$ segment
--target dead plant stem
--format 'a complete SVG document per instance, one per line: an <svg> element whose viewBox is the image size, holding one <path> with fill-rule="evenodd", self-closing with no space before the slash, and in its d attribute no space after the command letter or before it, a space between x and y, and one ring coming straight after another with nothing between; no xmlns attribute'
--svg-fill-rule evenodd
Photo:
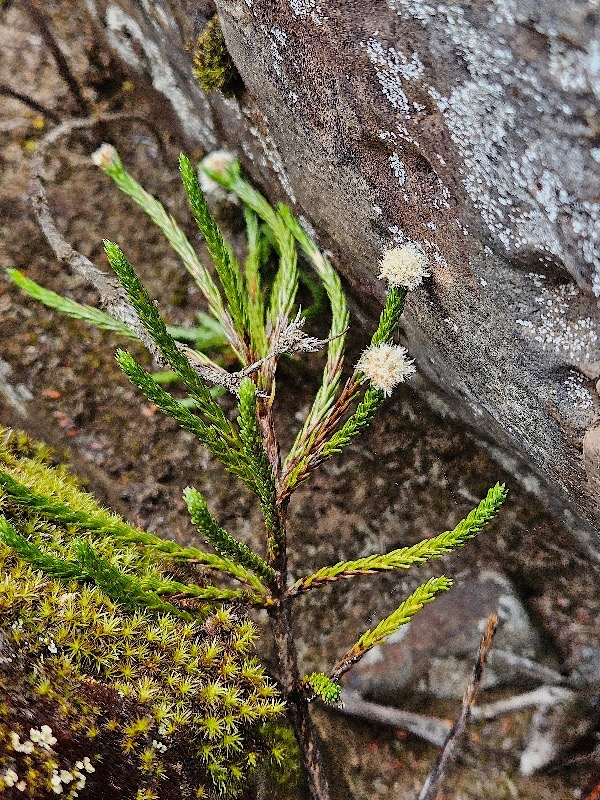
<svg viewBox="0 0 600 800"><path fill-rule="evenodd" d="M472 709L478 693L485 664L493 643L494 636L498 625L498 618L496 614L490 614L479 647L477 658L470 678L463 696L461 712L450 732L435 766L428 776L417 800L434 800L450 765L470 718Z"/></svg>

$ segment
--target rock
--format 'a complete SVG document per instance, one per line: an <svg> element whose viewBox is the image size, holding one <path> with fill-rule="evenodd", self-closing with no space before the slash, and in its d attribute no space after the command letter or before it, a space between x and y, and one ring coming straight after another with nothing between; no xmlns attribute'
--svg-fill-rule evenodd
<svg viewBox="0 0 600 800"><path fill-rule="evenodd" d="M600 361L598 298L600 291L599 221L600 157L597 109L600 86L597 57L600 11L586 1L494 0L488 3L435 3L431 0L392 0L346 5L327 0L216 0L225 38L244 86L231 98L203 94L191 77L194 42L214 10L209 3L123 0L85 0L116 53L168 100L190 145L210 149L223 145L236 149L253 180L261 182L272 199L283 199L311 222L365 308L376 314L384 292L375 274L383 247L410 240L425 248L432 265L433 279L410 298L405 324L411 352L445 408L524 463L552 488L548 494L576 513L586 545L597 549L598 541L582 523L598 523L595 477L588 478L582 452L582 437L600 420L600 401L588 366Z"/></svg>
<svg viewBox="0 0 600 800"><path fill-rule="evenodd" d="M579 739L594 729L600 719L600 706L597 693L592 695L578 694L560 704L539 707L533 717L525 738L525 746L520 759L520 772L524 775L531 775L555 762L572 747L576 744Z"/></svg>
<svg viewBox="0 0 600 800"><path fill-rule="evenodd" d="M493 647L527 659L539 658L542 651L541 641L528 618L527 613L508 581L498 573L486 572L477 580L458 585L419 612L410 624L404 626L384 644L372 650L348 673L347 687L372 700L393 705L400 704L405 696L417 692L448 698L461 698L472 670L481 637L488 615L497 612L500 622ZM481 687L488 688L519 681L514 666L499 658L485 670Z"/></svg>

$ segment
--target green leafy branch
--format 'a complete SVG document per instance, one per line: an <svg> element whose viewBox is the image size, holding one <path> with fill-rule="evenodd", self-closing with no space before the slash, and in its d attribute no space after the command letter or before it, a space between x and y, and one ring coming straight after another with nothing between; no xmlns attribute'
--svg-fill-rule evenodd
<svg viewBox="0 0 600 800"><path fill-rule="evenodd" d="M319 419L314 425L305 426L286 460L279 499L281 503L301 483L307 480L310 475L323 461L340 452L355 438L367 429L385 398L384 392L372 386L368 387L363 397L352 414L342 423L344 417L359 394L364 375L356 367L338 398L318 415ZM391 343L396 335L406 296L406 290L401 287L392 287L387 295L385 304L380 316L378 326L372 337L370 346L375 347L384 343ZM298 445L302 436L302 446Z"/></svg>
<svg viewBox="0 0 600 800"><path fill-rule="evenodd" d="M168 331L167 327L151 299L131 266L118 246L105 240L105 249L108 260L119 279L128 296L130 302L146 331L171 369L178 374L188 390L198 403L200 410L223 435L235 439L235 434L231 425L227 423L223 411L210 395L206 386L183 353L175 340Z"/></svg>
<svg viewBox="0 0 600 800"><path fill-rule="evenodd" d="M229 336L232 330L231 319L224 306L220 293L209 272L202 264L191 244L175 220L164 208L162 204L151 195L126 171L118 154L114 147L106 144L105 156L98 160L99 165L107 175L113 179L118 187L138 205L161 230L175 251L180 257L185 267L192 276L206 299L213 314L221 323Z"/></svg>
<svg viewBox="0 0 600 800"><path fill-rule="evenodd" d="M279 266L271 288L268 320L271 329L270 348L275 349L278 338L292 314L293 306L298 286L297 254L293 235L281 213L274 209L263 196L242 177L239 162L234 162L223 171L216 171L204 168L204 172L212 179L237 196L246 207L250 209L264 221L273 235L279 256ZM272 361L265 365L263 372L271 381L274 371L274 362ZM268 390L268 385L264 388Z"/></svg>
<svg viewBox="0 0 600 800"><path fill-rule="evenodd" d="M275 550L282 546L281 533L276 507L277 494L273 473L273 469L264 447L257 417L256 396L255 388L252 382L247 378L242 381L240 388L239 413L238 421L245 454L252 473L255 477L255 491L260 500L265 526L269 537L271 556Z"/></svg>
<svg viewBox="0 0 600 800"><path fill-rule="evenodd" d="M280 204L279 212L306 256L312 264L322 281L330 302L332 318L329 336L330 340L328 348L327 362L323 374L322 382L306 420L294 443L286 460L286 464L293 464L298 455L304 451L312 433L325 419L335 400L341 379L345 346L345 332L348 326L349 316L345 296L340 279L330 263L300 225L285 205Z"/></svg>
<svg viewBox="0 0 600 800"><path fill-rule="evenodd" d="M194 547L184 547L175 542L138 529L121 520L115 515L105 512L90 513L76 510L65 504L34 492L24 484L17 481L6 472L0 470L0 487L5 494L21 506L28 508L56 523L64 525L75 525L83 531L113 538L123 544L131 544L142 545L147 553L170 559L197 563L219 572L227 574L241 582L250 585L254 591L259 593L264 590L263 584L242 565L232 560L206 552Z"/></svg>
<svg viewBox="0 0 600 800"><path fill-rule="evenodd" d="M437 578L433 578L417 588L394 612L380 622L375 628L367 630L359 639L355 645L343 656L333 669L330 675L331 680L336 682L372 648L382 643L403 625L409 622L416 613L422 609L424 605L433 601L440 592L446 591L452 586L452 581L442 576Z"/></svg>
<svg viewBox="0 0 600 800"><path fill-rule="evenodd" d="M183 619L193 619L190 614L169 603L163 602L154 588L145 587L142 581L129 574L125 573L107 560L99 556L92 547L89 542L82 539L74 539L73 548L78 562L85 571L84 579L92 581L108 595L114 601L133 611L139 608L145 608L157 613L167 613Z"/></svg>
<svg viewBox="0 0 600 800"><path fill-rule="evenodd" d="M136 333L125 324L101 309L72 300L42 286L26 276L17 269L7 269L6 273L13 282L30 297L40 302L50 309L93 325L99 329L111 331L129 338L137 338ZM167 331L175 340L193 342L195 349L222 350L228 343L218 322L204 312L197 312L198 325L190 327L167 325Z"/></svg>
<svg viewBox="0 0 600 800"><path fill-rule="evenodd" d="M474 538L487 525L493 520L499 511L507 495L507 490L503 484L497 484L487 492L487 496L455 528L411 546L398 549L385 554L376 554L352 561L343 561L333 566L323 568L309 576L298 580L290 590L290 594L299 594L323 583L360 574L367 574L395 569L406 569L433 559L439 558L451 551L462 546L470 539Z"/></svg>
<svg viewBox="0 0 600 800"><path fill-rule="evenodd" d="M211 213L200 185L197 174L189 159L181 154L179 164L184 188L188 196L190 207L205 241L225 293L228 308L233 320L235 328L242 342L249 343L249 322L245 296L245 283L232 250L226 243Z"/></svg>
<svg viewBox="0 0 600 800"><path fill-rule="evenodd" d="M325 703L331 705L335 705L341 703L341 688L339 684L333 681L323 673L316 673L314 672L303 679L303 684L306 690L311 691Z"/></svg>
<svg viewBox="0 0 600 800"><path fill-rule="evenodd" d="M24 561L41 570L47 575L65 580L82 580L86 578L87 574L80 565L52 555L43 551L34 543L30 541L16 530L4 516L0 516L0 540Z"/></svg>
<svg viewBox="0 0 600 800"><path fill-rule="evenodd" d="M184 491L184 498L192 521L199 531L222 557L229 558L236 563L254 572L265 581L270 582L274 580L276 573L262 558L253 552L244 544L233 537L222 528L218 524L210 512L205 499L198 491L191 487L187 487Z"/></svg>

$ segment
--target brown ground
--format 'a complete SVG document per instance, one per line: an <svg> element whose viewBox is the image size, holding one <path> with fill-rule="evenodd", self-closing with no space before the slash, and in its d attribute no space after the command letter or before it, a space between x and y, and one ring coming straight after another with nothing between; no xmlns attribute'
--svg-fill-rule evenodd
<svg viewBox="0 0 600 800"><path fill-rule="evenodd" d="M314 567L416 541L425 534L442 531L460 519L497 479L506 480L512 492L505 511L493 529L442 566L448 575L464 579L492 567L510 576L554 656L554 665L570 672L579 662L582 647L599 643L598 572L565 528L497 466L465 431L435 416L411 387L389 400L369 435L324 469L292 501L291 518L291 574L304 574ZM24 417L0 396L0 419L68 450L76 468L99 498L139 524L183 540L192 536L180 495L184 485L194 484L208 496L217 519L250 543L258 526L257 510L251 498L196 445L192 438L145 404L118 369L112 354L123 341L56 314L25 298L0 274L0 357L12 367L11 384L26 386L33 395ZM125 123L73 136L54 152L49 162L52 207L68 240L102 267L101 240L105 235L121 243L171 322L191 323L200 295L157 231L89 162L88 155L106 138L117 145L125 163L151 192L158 194L193 236L175 169L180 142L165 121L161 145L143 124ZM445 786L443 798L585 798L599 776L593 735L546 773L525 780L516 770L529 712L473 727L462 759ZM1 222L0 268L16 267L46 286L81 301L95 303L94 292L58 265L31 217L27 203L28 165L35 142L52 122L20 102L0 96ZM318 711L333 771L343 775L354 800L413 798L437 755L434 748L404 735ZM390 574L341 584L299 601L297 626L305 670L326 669L372 620L390 612L398 602L398 578ZM133 110L156 117L157 99L94 44L93 30L80 4L54 3L53 21L69 44L69 59L87 95L103 108ZM34 27L15 3L0 5L0 79L53 109L63 120L78 111ZM303 367L283 366L277 424L285 449L298 425L295 414L307 406L318 380L319 356ZM437 564L414 575L401 575L403 592L442 568ZM426 712L453 718L456 706L428 706ZM367 337L354 328L355 348Z"/></svg>

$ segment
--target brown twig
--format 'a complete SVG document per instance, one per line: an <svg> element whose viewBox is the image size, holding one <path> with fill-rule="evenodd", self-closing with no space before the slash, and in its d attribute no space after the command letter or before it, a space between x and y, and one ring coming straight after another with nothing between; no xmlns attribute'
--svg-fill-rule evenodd
<svg viewBox="0 0 600 800"><path fill-rule="evenodd" d="M472 719L477 720L490 720L502 715L517 712L530 707L540 707L547 708L562 704L575 698L575 691L559 686L543 686L534 690L484 705L472 708Z"/></svg>
<svg viewBox="0 0 600 800"><path fill-rule="evenodd" d="M480 685L485 663L492 646L494 637L498 624L498 618L496 614L491 614L487 621L485 630L480 643L477 658L469 681L463 697L461 712L450 732L435 766L428 776L426 781L419 795L418 800L433 800L453 758L460 740L463 735L470 718L472 708L475 702Z"/></svg>
<svg viewBox="0 0 600 800"><path fill-rule="evenodd" d="M271 625L274 638L282 690L286 703L289 718L299 743L311 800L329 800L330 796L328 784L324 769L316 730L310 715L308 699L299 676L296 647L293 635L290 601L284 600L269 610Z"/></svg>
<svg viewBox="0 0 600 800"><path fill-rule="evenodd" d="M34 110L47 117L55 123L60 123L61 119L54 111L46 107L30 96L16 90L4 83L0 83L0 94L13 98L25 104Z"/></svg>
<svg viewBox="0 0 600 800"><path fill-rule="evenodd" d="M22 4L25 10L39 31L43 41L51 53L61 77L68 87L77 104L80 111L86 113L91 110L90 104L83 94L79 83L72 71L70 66L45 18L44 14L39 10L32 0L22 0Z"/></svg>

